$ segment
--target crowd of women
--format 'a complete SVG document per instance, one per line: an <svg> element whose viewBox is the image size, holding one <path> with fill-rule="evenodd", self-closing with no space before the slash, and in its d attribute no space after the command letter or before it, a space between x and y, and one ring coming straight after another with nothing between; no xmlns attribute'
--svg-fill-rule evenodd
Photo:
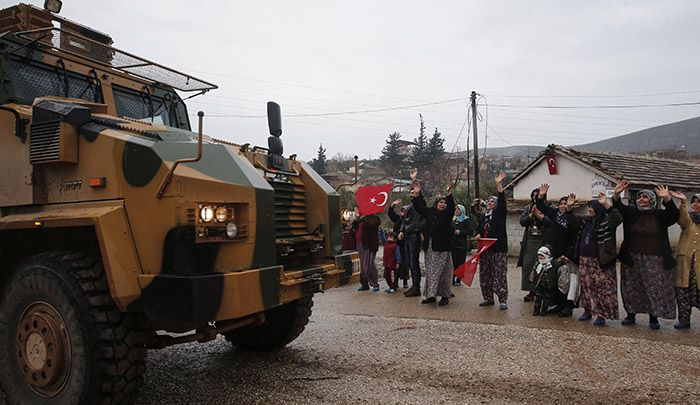
<svg viewBox="0 0 700 405"><path fill-rule="evenodd" d="M693 195L688 203L686 196L660 185L653 190L640 190L626 205L619 197L630 188L627 180L621 180L613 192L612 201L603 193L588 203L585 216L573 213L577 202L575 194L564 195L553 208L547 204L548 184L531 191L530 200L519 220L524 229L517 266L522 268L521 288L525 293L524 302L534 301L533 316L543 316L554 313L562 317L571 316L574 308L581 307L584 312L577 318L601 327L609 320L619 319L616 262L620 261L620 288L625 315L621 325L634 325L638 314L647 314L650 329L660 329L658 318L679 319L674 328L689 329L692 307L700 308L700 279L696 271L696 256L700 231L700 194ZM388 214L394 225L388 233L383 252L384 275L388 285L387 292L394 293L399 287L399 279L403 279L404 295L410 297L423 295L422 304L446 305L453 296L451 286L461 284L452 272L465 261L473 239L488 238L496 240L480 257L479 279L483 300L479 306L494 306L496 297L502 310L508 309L506 207L503 185L505 173L495 177L497 193L486 201L474 200L469 216L464 205L455 204L450 187L428 207L415 169L410 172L413 183L410 203L402 206L400 199L391 204ZM379 246L378 230L381 222L375 214L356 219L353 225L361 261L361 290L379 290L374 259ZM668 228L678 222L682 231L674 254L669 239ZM421 295L421 271L418 253L425 251L425 285ZM624 237L618 252L615 229L623 225ZM680 208L675 205L673 197L680 201Z"/></svg>

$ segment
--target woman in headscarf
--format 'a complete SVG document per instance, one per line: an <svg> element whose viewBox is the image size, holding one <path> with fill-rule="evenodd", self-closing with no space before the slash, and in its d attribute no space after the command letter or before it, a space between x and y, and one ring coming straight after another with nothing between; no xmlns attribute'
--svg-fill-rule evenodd
<svg viewBox="0 0 700 405"><path fill-rule="evenodd" d="M676 252L676 259L677 263L675 275L675 283L677 296L678 314L678 322L673 326L677 329L685 329L690 327L690 318L692 307L700 308L700 279L696 270L697 249L700 242L700 200L700 194L694 194L691 198L690 209L688 209L686 196L681 193L671 192L672 196L678 198L681 202L679 210L680 214L678 222L682 230Z"/></svg>
<svg viewBox="0 0 700 405"><path fill-rule="evenodd" d="M552 207L546 204L549 184L542 184L539 190L536 206L549 220L549 226L544 238L544 243L549 244L552 248L551 250L553 261L564 264L570 262L573 257L573 250L576 234L570 223L574 217L573 212L576 196L573 194L566 195L560 198L556 207ZM552 293L553 299L551 303L556 305L551 312L556 312L563 317L572 315L573 306L563 295L553 291Z"/></svg>
<svg viewBox="0 0 700 405"><path fill-rule="evenodd" d="M506 220L507 210L503 184L506 174L501 172L495 179L498 193L487 200L486 212L480 220L477 230L477 239L482 237L498 239L495 243L481 255L479 269L479 277L483 300L478 306L487 306L494 305L494 294L498 297L501 310L507 310L508 287L507 282L507 243Z"/></svg>
<svg viewBox="0 0 700 405"><path fill-rule="evenodd" d="M531 191L531 200L529 205L525 207L520 217L520 224L524 229L520 252L516 267L521 267L522 272L521 285L521 290L529 292L524 298L525 303L534 300L534 291L535 283L531 281L529 275L538 259L538 251L544 244L545 233L551 220L538 210L536 205L539 193L539 187Z"/></svg>
<svg viewBox="0 0 700 405"><path fill-rule="evenodd" d="M578 319L583 322L589 320L594 316L593 324L597 326L604 326L607 320L619 319L618 307L616 262L616 229L622 222L622 216L618 210L613 208L604 193L600 193L597 201L593 200L588 203L588 215L584 217L576 217L574 228L579 229L575 246L574 261L578 263L582 294L581 302L584 312Z"/></svg>
<svg viewBox="0 0 700 405"><path fill-rule="evenodd" d="M457 203L454 213L453 221L454 237L452 248L452 259L454 270L456 270L460 265L465 264L467 252L469 249L469 238L473 232L473 227L470 219L466 214L465 206ZM461 280L457 277L453 275L453 285L461 285Z"/></svg>
<svg viewBox="0 0 700 405"><path fill-rule="evenodd" d="M451 254L453 230L452 225L452 219L455 209L455 205L450 186L447 191L447 197L436 197L434 207L428 208L424 198L420 192L418 197L412 199L416 211L421 214L427 223L428 235L428 247L425 258L426 262L426 284L424 292L426 298L420 302L426 304L436 302L436 297L441 296L438 306L448 305L451 294L451 284L453 272L453 267ZM415 187L420 191L420 185L416 180Z"/></svg>
<svg viewBox="0 0 700 405"><path fill-rule="evenodd" d="M637 313L649 313L649 328L659 329L658 317L672 319L676 318L676 303L673 279L673 269L676 263L673 257L668 236L668 228L679 220L679 211L672 199L667 187L659 185L655 190L640 190L636 196L636 207L625 205L620 200L620 193L629 188L629 182L623 179L614 189L613 206L620 211L623 217L624 236L619 255L621 263L621 290L624 307L628 315L622 322L623 326L635 324ZM657 196L663 200L664 209L656 209Z"/></svg>

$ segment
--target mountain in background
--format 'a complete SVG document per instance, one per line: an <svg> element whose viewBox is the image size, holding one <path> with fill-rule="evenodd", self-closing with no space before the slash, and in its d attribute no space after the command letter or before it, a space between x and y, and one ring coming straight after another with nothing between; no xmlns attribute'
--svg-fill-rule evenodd
<svg viewBox="0 0 700 405"><path fill-rule="evenodd" d="M700 117L697 117L673 123L666 124L587 144L573 146L571 148L588 151L605 152L628 153L668 152L681 151L688 156L700 155ZM537 146L512 146L508 147L487 148L487 153L496 156L528 156L535 157L545 147ZM556 138L551 139L556 144Z"/></svg>
<svg viewBox="0 0 700 405"><path fill-rule="evenodd" d="M592 143L572 147L580 150L607 152L634 153L641 153L657 151L675 151L682 150L691 155L700 154L700 116L678 122L662 125Z"/></svg>

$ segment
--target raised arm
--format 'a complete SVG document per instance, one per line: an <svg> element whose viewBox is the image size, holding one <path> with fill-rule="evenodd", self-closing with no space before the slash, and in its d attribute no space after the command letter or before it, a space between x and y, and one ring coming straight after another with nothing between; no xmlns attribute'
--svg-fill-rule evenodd
<svg viewBox="0 0 700 405"><path fill-rule="evenodd" d="M393 201L391 205L389 206L388 211L388 215L390 219L393 223L397 223L400 219L400 217L395 211L395 207L402 202L401 201L401 200L396 199L398 200Z"/></svg>
<svg viewBox="0 0 700 405"><path fill-rule="evenodd" d="M687 206L687 198L685 194L673 191L670 191L670 194L674 197L680 200L679 213L678 224L682 229L686 229L689 225L691 221Z"/></svg>
<svg viewBox="0 0 700 405"><path fill-rule="evenodd" d="M519 220L520 225L524 227L526 227L532 225L533 221L532 215L532 206L528 205L528 206L524 208Z"/></svg>
<svg viewBox="0 0 700 405"><path fill-rule="evenodd" d="M446 208L450 214L454 212L455 210L455 202L452 194L451 193L447 195L446 199L446 203L447 207Z"/></svg>
<svg viewBox="0 0 700 405"><path fill-rule="evenodd" d="M657 196L663 199L662 203L664 204L665 208L662 212L662 216L664 217L665 225L668 227L678 222L680 213L673 200L667 186L657 185L655 189Z"/></svg>

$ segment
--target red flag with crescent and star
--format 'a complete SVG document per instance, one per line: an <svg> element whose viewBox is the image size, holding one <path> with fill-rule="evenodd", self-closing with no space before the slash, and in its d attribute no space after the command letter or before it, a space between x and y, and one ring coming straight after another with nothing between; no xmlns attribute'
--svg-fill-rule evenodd
<svg viewBox="0 0 700 405"><path fill-rule="evenodd" d="M547 156L547 164L550 176L551 175L556 175L557 173L557 168L555 154L550 154L548 155Z"/></svg>
<svg viewBox="0 0 700 405"><path fill-rule="evenodd" d="M477 252L475 255L466 260L467 261L454 270L454 275L464 282L467 286L471 287L472 282L477 269L481 254L497 241L497 239L489 238L480 238L478 241Z"/></svg>
<svg viewBox="0 0 700 405"><path fill-rule="evenodd" d="M361 216L377 213L383 211L386 207L389 200L389 194L391 191L391 185L389 182L388 184L375 186L362 186L357 188L356 196L359 212Z"/></svg>

